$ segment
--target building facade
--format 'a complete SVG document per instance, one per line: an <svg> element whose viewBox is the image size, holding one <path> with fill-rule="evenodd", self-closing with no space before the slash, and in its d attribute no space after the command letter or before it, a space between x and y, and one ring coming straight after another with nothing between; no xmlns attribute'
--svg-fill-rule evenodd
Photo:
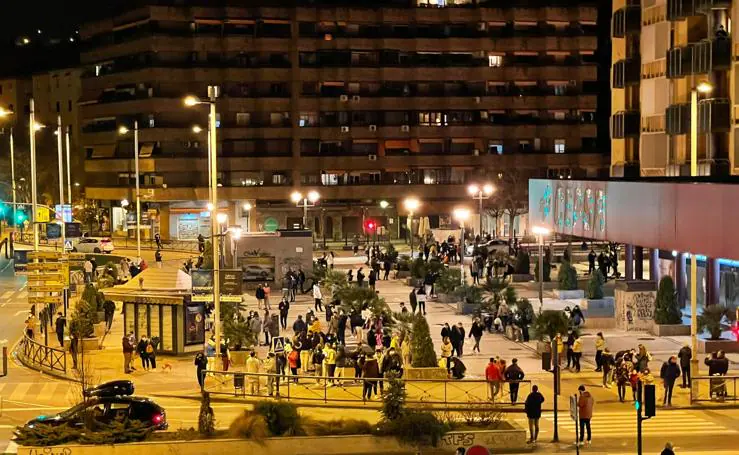
<svg viewBox="0 0 739 455"><path fill-rule="evenodd" d="M189 239L209 230L206 134L193 134L192 125L207 125L206 107L186 108L182 100L186 94L206 98L208 85L218 85L218 192L232 223L258 230L301 224L302 211L290 203L290 192L316 190L322 196L309 221L319 237L342 238L361 232L365 217L376 217L392 236L404 235L402 199L413 195L423 202L419 214L429 217L431 227L445 223L454 205L476 205L466 192L467 184L503 180L507 173L556 178L581 178L607 175L608 159L596 148L597 42L597 9L582 2L513 2L509 5L438 2L396 2L384 7L336 6L248 7L140 7L81 28L83 73L81 102L82 142L86 150L87 196L110 206L113 229L126 227L119 201L134 197L133 139L116 135L117 127L139 121L141 186L148 227L168 238ZM390 203L388 209L380 209L382 199Z"/></svg>
<svg viewBox="0 0 739 455"><path fill-rule="evenodd" d="M700 176L721 178L739 173L739 158L737 154L736 127L733 118L737 82L734 69L736 51L732 44L733 20L739 12L736 2L703 0L614 0L612 23L612 106L611 129L612 145L611 176L616 177L671 177L690 176L691 146L691 93L697 91L697 152L698 172ZM698 93L699 84L708 84L712 89L710 93Z"/></svg>

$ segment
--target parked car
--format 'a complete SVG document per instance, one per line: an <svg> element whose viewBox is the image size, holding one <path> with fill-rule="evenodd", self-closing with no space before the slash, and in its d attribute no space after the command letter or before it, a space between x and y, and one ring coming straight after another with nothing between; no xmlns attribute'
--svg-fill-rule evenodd
<svg viewBox="0 0 739 455"><path fill-rule="evenodd" d="M501 239L493 239L486 242L479 243L478 247L486 247L489 253L500 251L508 252L509 245L508 241ZM472 255L474 250L474 245L467 245L466 250L466 255Z"/></svg>
<svg viewBox="0 0 739 455"><path fill-rule="evenodd" d="M82 237L73 242L73 252L90 253L112 253L114 250L114 246L112 240L107 237Z"/></svg>
<svg viewBox="0 0 739 455"><path fill-rule="evenodd" d="M160 406L148 398L131 396L134 389L132 381L112 381L87 390L89 398L67 410L54 415L42 415L27 422L25 428L32 428L38 425L46 425L55 426L66 424L79 427L84 426L85 416L89 412L99 423L108 423L115 421L137 420L157 430L164 430L168 427L165 410Z"/></svg>

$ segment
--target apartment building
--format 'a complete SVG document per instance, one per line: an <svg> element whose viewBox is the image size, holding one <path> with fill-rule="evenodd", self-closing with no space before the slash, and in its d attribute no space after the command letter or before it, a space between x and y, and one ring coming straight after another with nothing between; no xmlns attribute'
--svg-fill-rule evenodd
<svg viewBox="0 0 739 455"><path fill-rule="evenodd" d="M597 9L593 2L522 1L498 2L395 0L368 8L344 1L318 7L304 0L284 7L277 1L263 7L232 0L218 7L198 6L181 1L174 5L152 5L132 8L110 19L89 23L80 28L82 73L81 122L87 179L86 196L110 208L113 229L126 228L121 200L132 200L135 178L132 155L139 153L147 236L159 231L165 238L190 239L209 231L206 133L193 134L192 125L207 125L206 107L185 108L182 101L185 94L206 98L208 85L218 85L218 193L230 222L255 230L290 227L301 223L303 211L290 202L291 191L319 191L322 200L312 210L309 223L320 237L341 238L361 232L365 217L377 218L393 236L405 234L403 198L413 195L423 202L419 214L428 218L431 228L447 222L454 205L476 206L465 190L470 183L502 180L506 173L563 178L599 177L608 174L608 158L596 148L597 46ZM116 134L120 125L131 127L136 120L140 129L140 148L134 152L132 138ZM390 204L381 210L380 200Z"/></svg>
<svg viewBox="0 0 739 455"><path fill-rule="evenodd" d="M722 0L624 0L613 0L612 30L613 42L611 135L612 139L611 176L616 177L671 177L690 176L691 148L691 96L694 90L697 95L697 162L699 176L721 178L739 173L733 114L737 81L735 77L734 62L737 52L733 43L733 21L739 10L734 2ZM701 87L710 87L710 92L700 91Z"/></svg>

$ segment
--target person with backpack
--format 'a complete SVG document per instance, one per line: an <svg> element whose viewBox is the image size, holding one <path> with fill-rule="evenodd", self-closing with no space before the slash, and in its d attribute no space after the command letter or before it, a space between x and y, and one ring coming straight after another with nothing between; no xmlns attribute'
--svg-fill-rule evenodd
<svg viewBox="0 0 739 455"><path fill-rule="evenodd" d="M664 391L663 404L665 406L671 406L672 395L675 382L681 375L679 366L677 364L677 360L676 356L672 356L661 366L660 377L663 381L665 392Z"/></svg>

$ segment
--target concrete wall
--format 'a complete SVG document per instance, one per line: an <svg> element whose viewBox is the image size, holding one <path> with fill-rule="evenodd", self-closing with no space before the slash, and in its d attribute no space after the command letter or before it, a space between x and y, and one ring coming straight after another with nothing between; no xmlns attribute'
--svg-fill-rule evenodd
<svg viewBox="0 0 739 455"><path fill-rule="evenodd" d="M656 302L656 291L632 291L621 289L615 289L615 308L616 328L624 330L634 330L647 331L651 330L653 325Z"/></svg>

